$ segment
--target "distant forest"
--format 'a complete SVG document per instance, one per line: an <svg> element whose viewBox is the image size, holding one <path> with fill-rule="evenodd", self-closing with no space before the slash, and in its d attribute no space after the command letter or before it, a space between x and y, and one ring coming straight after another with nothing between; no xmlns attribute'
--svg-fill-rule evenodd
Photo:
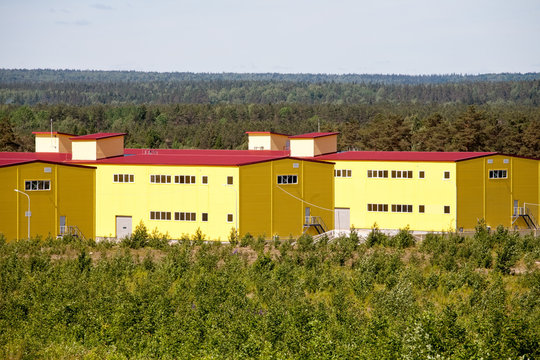
<svg viewBox="0 0 540 360"><path fill-rule="evenodd" d="M245 130L267 130L295 134L314 131L340 131L339 149L419 151L496 151L523 156L540 157L540 73L465 75L452 74L419 76L388 75L262 74L236 74L152 73L121 71L24 70L0 70L0 150L33 150L32 131L47 131L53 119L54 130L76 134L96 132L127 132L126 146L157 148L247 148Z"/></svg>

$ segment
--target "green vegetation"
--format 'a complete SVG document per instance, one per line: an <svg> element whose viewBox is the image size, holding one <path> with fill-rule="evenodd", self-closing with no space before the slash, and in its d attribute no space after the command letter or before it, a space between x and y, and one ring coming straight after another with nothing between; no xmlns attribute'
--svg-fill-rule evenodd
<svg viewBox="0 0 540 360"><path fill-rule="evenodd" d="M0 358L108 359L185 358L304 358L415 359L438 358L467 359L540 358L540 237L518 235L501 228L491 232L481 223L473 237L466 238L456 234L430 234L421 242L416 242L406 228L393 238L374 231L370 240L358 245L356 234L331 241L303 237L295 241L275 239L268 244L249 235L237 240L238 246L202 242L205 236L200 232L173 245L166 245L167 236L150 232L140 223L133 236L121 244L85 242L72 238L7 242L0 238Z"/></svg>

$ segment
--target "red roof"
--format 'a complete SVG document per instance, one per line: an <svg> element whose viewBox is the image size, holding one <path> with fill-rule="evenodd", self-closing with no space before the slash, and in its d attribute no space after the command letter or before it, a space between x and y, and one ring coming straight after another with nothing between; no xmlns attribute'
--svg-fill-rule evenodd
<svg viewBox="0 0 540 360"><path fill-rule="evenodd" d="M81 140L94 140L119 136L123 136L127 134L125 133L98 133L94 134L91 134L73 137L69 139L72 140L76 140L74 141Z"/></svg>
<svg viewBox="0 0 540 360"><path fill-rule="evenodd" d="M70 136L74 136L76 135L61 132L57 132L55 131L51 133L54 135L61 135ZM37 135L51 135L51 134L50 130L49 132L32 132L32 134Z"/></svg>
<svg viewBox="0 0 540 360"><path fill-rule="evenodd" d="M30 163L39 162L51 164L56 164L70 166L88 167L75 164L67 163L71 158L71 154L61 153L33 153L11 152L0 152L0 167L6 167L16 165L26 164Z"/></svg>
<svg viewBox="0 0 540 360"><path fill-rule="evenodd" d="M299 138L316 138L328 136L337 135L340 133L338 132L314 132L310 133L291 136L288 137L292 139Z"/></svg>
<svg viewBox="0 0 540 360"><path fill-rule="evenodd" d="M289 135L285 134L268 131L247 131L244 133L249 134L271 135L277 135L290 137Z"/></svg>
<svg viewBox="0 0 540 360"><path fill-rule="evenodd" d="M321 160L330 160L334 161L338 160L363 161L422 161L445 162L455 162L493 155L497 155L497 152L429 152L383 151L350 151L317 156L316 159Z"/></svg>

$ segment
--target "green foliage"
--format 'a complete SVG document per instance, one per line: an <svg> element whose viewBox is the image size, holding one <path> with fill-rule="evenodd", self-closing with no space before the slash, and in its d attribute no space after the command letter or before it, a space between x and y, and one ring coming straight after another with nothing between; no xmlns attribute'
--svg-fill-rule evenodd
<svg viewBox="0 0 540 360"><path fill-rule="evenodd" d="M35 239L0 243L0 358L86 358L90 359L197 358L416 358L513 358L540 358L540 269L535 262L540 252L540 239L531 235L520 236L501 228L489 232L480 225L476 236L466 238L456 234L429 234L418 244L412 242L408 229L370 245L353 236L315 242L311 237L283 240L268 247L263 237L244 236L245 247L237 248L215 242L194 241L189 237L178 244L149 247L153 237L166 238L155 231L150 235L142 223L138 227L136 247L58 239ZM493 258L494 269L479 265L475 254L478 244L484 244ZM526 257L534 260L529 269L523 265Z"/></svg>

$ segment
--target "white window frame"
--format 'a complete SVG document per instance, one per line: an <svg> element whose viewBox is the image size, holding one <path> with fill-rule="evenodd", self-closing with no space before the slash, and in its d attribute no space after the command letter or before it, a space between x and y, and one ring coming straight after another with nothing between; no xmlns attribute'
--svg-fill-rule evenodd
<svg viewBox="0 0 540 360"><path fill-rule="evenodd" d="M51 181L52 180L47 180L41 179L43 180L25 180L25 191L50 191L51 187L50 185ZM40 182L43 185L41 189L39 188ZM27 185L30 184L30 186Z"/></svg>
<svg viewBox="0 0 540 360"><path fill-rule="evenodd" d="M443 174L443 180L450 180L451 178L451 172L449 171L444 171ZM446 178L446 174L448 174L448 178Z"/></svg>
<svg viewBox="0 0 540 360"><path fill-rule="evenodd" d="M170 221L171 219L171 212L165 211L150 211L149 219L151 220L160 221ZM158 213L159 215L159 216L157 215Z"/></svg>
<svg viewBox="0 0 540 360"><path fill-rule="evenodd" d="M113 183L134 183L134 174L113 174ZM125 181L125 180L127 176L128 181ZM120 182L120 177L123 180L121 181Z"/></svg>
<svg viewBox="0 0 540 360"><path fill-rule="evenodd" d="M228 213L226 219L228 224L229 223L233 223L234 221L234 215L232 213ZM231 219L230 221L229 219L229 215Z"/></svg>
<svg viewBox="0 0 540 360"><path fill-rule="evenodd" d="M497 180L504 179L508 179L508 173L507 169L490 169L488 172L488 178L490 179ZM501 177L498 176L496 177L492 176L497 173L501 172L505 175Z"/></svg>
<svg viewBox="0 0 540 360"><path fill-rule="evenodd" d="M150 174L150 183L155 184L170 184L171 182L171 175L156 174L152 174L151 176ZM165 181L163 182L162 183L161 179L164 175L165 177ZM157 180L159 176L159 181L156 181L156 178Z"/></svg>
<svg viewBox="0 0 540 360"><path fill-rule="evenodd" d="M298 184L298 175L294 174L290 174L292 175L277 175L277 184L280 185L293 185ZM285 183L284 181L285 179Z"/></svg>
<svg viewBox="0 0 540 360"><path fill-rule="evenodd" d="M208 175L202 175L201 178L201 184L204 185L208 185ZM206 183L205 181L206 178Z"/></svg>

